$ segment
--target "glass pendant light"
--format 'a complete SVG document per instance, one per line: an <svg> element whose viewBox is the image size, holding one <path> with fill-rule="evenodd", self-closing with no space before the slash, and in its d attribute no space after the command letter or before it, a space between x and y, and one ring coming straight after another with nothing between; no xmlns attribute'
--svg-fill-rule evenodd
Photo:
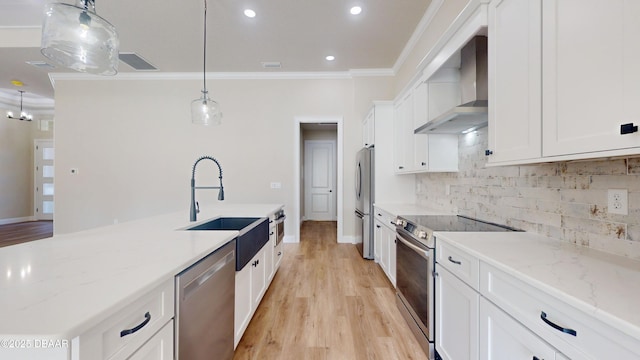
<svg viewBox="0 0 640 360"><path fill-rule="evenodd" d="M13 112L9 111L7 113L7 118L11 119L15 119L23 121L31 121L33 120L33 116L29 113L23 110L23 93L26 91L19 90L20 94L20 116L18 117L14 116Z"/></svg>
<svg viewBox="0 0 640 360"><path fill-rule="evenodd" d="M192 123L203 125L221 125L222 115L219 104L210 98L206 86L206 25L207 1L204 0L204 39L203 74L203 89L201 92L201 97L191 102L191 111Z"/></svg>
<svg viewBox="0 0 640 360"><path fill-rule="evenodd" d="M77 6L61 3L51 3L46 5L42 32L41 53L46 57L61 65L78 71L102 75L113 75L117 73L119 59L118 58L119 40L115 27L103 18L97 15L95 11L95 0L79 0Z"/></svg>

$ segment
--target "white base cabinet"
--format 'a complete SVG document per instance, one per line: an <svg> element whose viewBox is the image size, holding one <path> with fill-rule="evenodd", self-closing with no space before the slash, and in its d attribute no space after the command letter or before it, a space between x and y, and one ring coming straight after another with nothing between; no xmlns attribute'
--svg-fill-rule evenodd
<svg viewBox="0 0 640 360"><path fill-rule="evenodd" d="M435 280L436 292L436 311L435 348L443 360L478 360L478 332L479 304L480 294L456 277L442 266L437 265L437 275Z"/></svg>
<svg viewBox="0 0 640 360"><path fill-rule="evenodd" d="M391 224L391 219L395 219L395 217L381 209L375 207L374 234L374 257L394 287L396 286L396 233L395 229Z"/></svg>
<svg viewBox="0 0 640 360"><path fill-rule="evenodd" d="M242 270L236 272L235 294L234 333L235 331L234 347L236 347L249 324L251 319L267 289L265 263L267 248L271 247L271 242L268 242L245 266Z"/></svg>
<svg viewBox="0 0 640 360"><path fill-rule="evenodd" d="M131 356L126 360L170 360L174 358L174 325L173 319L168 323L146 343Z"/></svg>
<svg viewBox="0 0 640 360"><path fill-rule="evenodd" d="M163 284L134 301L102 322L72 341L79 345L72 347L72 358L87 359L107 359L111 360L128 359L161 329L174 318L175 289L173 277L172 278ZM121 331L135 328L141 324L145 324L138 330L122 337ZM173 336L173 326L171 326L171 336Z"/></svg>
<svg viewBox="0 0 640 360"><path fill-rule="evenodd" d="M273 225L270 229L270 239L255 256L241 270L236 272L235 287L234 333L234 348L237 346L274 277L281 263L284 251L282 242L276 247L275 227ZM274 215L269 217L273 224Z"/></svg>
<svg viewBox="0 0 640 360"><path fill-rule="evenodd" d="M535 286L514 275L507 269L502 269L444 240L442 235L436 239L436 312L435 349L444 360L511 360L515 359L540 360L563 360L638 359L640 344L632 336L586 312L545 291L545 286Z"/></svg>
<svg viewBox="0 0 640 360"><path fill-rule="evenodd" d="M518 322L484 298L480 298L480 358L484 360L505 360L520 359L557 360L566 359L563 355L557 352L554 348L534 334Z"/></svg>
<svg viewBox="0 0 640 360"><path fill-rule="evenodd" d="M274 248L274 252L273 254L274 260L273 262L274 271L274 276L275 274L279 268L284 255L284 246L282 241L279 245Z"/></svg>

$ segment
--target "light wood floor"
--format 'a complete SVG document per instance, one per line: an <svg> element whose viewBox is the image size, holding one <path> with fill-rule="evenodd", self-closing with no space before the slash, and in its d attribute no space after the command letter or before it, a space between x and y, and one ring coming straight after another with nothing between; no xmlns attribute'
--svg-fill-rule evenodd
<svg viewBox="0 0 640 360"><path fill-rule="evenodd" d="M384 273L374 261L362 259L354 244L336 244L336 222L305 222L301 230L301 242L297 244L285 244L285 254L281 266L253 318L236 350L234 359L325 359L329 360L340 359L427 359L396 307L394 290Z"/></svg>
<svg viewBox="0 0 640 360"><path fill-rule="evenodd" d="M0 247L7 246L40 239L51 237L53 236L53 221L33 221L29 222L26 222L2 225L0 225Z"/></svg>

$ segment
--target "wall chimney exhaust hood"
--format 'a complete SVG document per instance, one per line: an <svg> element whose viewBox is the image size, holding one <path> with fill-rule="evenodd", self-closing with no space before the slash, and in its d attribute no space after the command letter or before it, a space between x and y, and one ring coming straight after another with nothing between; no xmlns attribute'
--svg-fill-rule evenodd
<svg viewBox="0 0 640 360"><path fill-rule="evenodd" d="M464 134L483 127L487 125L488 117L487 53L487 38L483 36L476 36L461 49L460 78L462 104L457 106L429 121L415 130L414 134Z"/></svg>

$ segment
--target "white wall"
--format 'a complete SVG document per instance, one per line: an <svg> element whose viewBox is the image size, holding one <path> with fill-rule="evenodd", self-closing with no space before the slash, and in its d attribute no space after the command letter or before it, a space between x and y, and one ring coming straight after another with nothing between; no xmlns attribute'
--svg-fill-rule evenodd
<svg viewBox="0 0 640 360"><path fill-rule="evenodd" d="M17 109L6 106L0 106L0 223L4 223L29 220L33 213L33 177L34 155L33 151L34 139L46 139L52 137L53 132L42 132L38 130L37 121L41 116L35 116L34 121L29 122L5 118L6 111L10 110L16 113Z"/></svg>
<svg viewBox="0 0 640 360"><path fill-rule="evenodd" d="M211 80L208 85L212 97L220 102L225 118L221 127L201 127L190 124L189 104L199 96L201 85L198 80L121 80L116 79L78 80L61 78L56 80L56 233L61 234L113 223L115 219L123 221L184 209L186 219L189 203L189 181L193 162L200 156L206 154L216 157L223 167L226 202L284 203L286 210L292 213L294 203L294 148L295 116L344 116L345 159L344 168L344 213L351 214L354 196L352 186L345 186L353 183L353 161L361 140L361 114L367 112L364 105L391 91L391 78L360 79L278 80ZM217 172L212 164L201 163L198 168L197 184L217 183ZM216 191L202 191L196 194L200 204L216 201ZM345 216L345 235L353 235L356 226L351 216ZM289 236L294 233L293 217L288 217L286 229ZM271 190L269 184L273 181L282 182L282 188ZM361 90L354 90L362 80L368 85ZM70 168L79 168L78 175L70 175ZM353 105L358 104L357 115Z"/></svg>

